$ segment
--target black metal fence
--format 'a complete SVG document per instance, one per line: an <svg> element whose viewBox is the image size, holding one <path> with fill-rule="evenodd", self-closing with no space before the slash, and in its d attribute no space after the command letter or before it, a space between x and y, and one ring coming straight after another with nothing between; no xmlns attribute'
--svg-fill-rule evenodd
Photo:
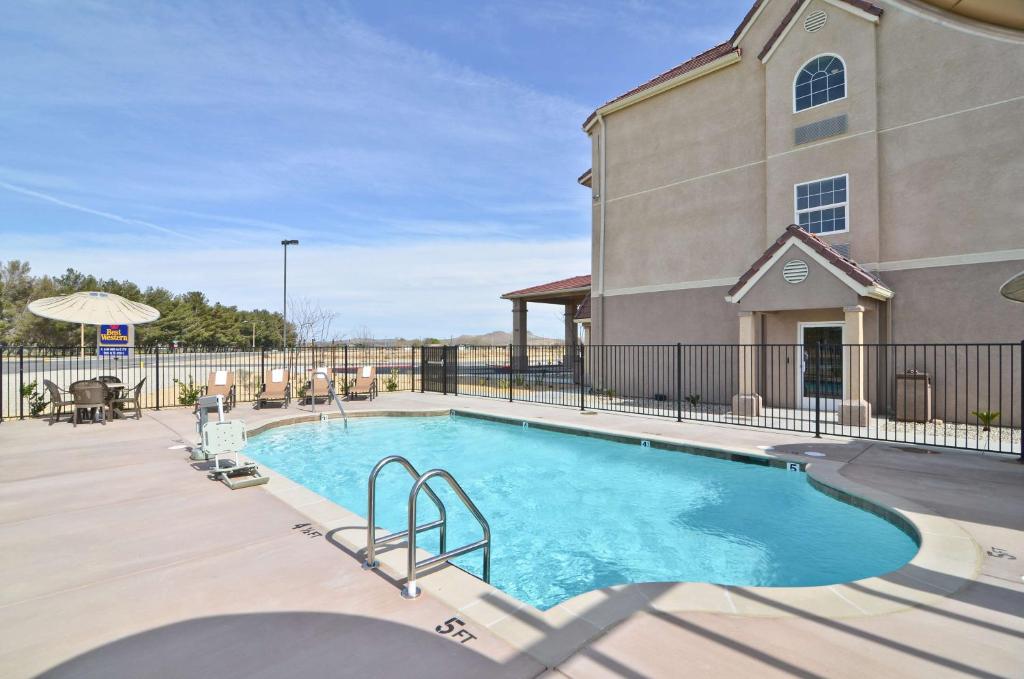
<svg viewBox="0 0 1024 679"><path fill-rule="evenodd" d="M187 404L214 370L232 370L239 402L254 400L266 371L288 366L295 398L299 398L312 368L329 367L342 394L363 365L376 367L379 392L422 390L663 417L939 446L951 446L1003 453L1020 452L1024 416L1022 343L981 344L749 345L706 344L566 346L561 345L416 347L307 346L284 350L266 350L137 348L125 359L81 354L79 347L0 348L0 419L29 417L48 402L43 379L64 388L76 380L112 375L130 387L145 378L141 407L156 408Z"/></svg>
<svg viewBox="0 0 1024 679"><path fill-rule="evenodd" d="M343 394L363 366L375 367L379 392L412 390L417 376L418 348L408 347L338 345L309 346L279 350L265 349L247 350L211 348L130 347L126 357L97 356L78 347L0 347L0 420L33 416L33 410L48 412L49 395L44 384L45 379L64 389L76 381L111 375L130 388L145 379L140 395L142 408L158 408L192 404L200 387L206 386L211 372L227 369L233 373L237 402L254 401L267 370L288 367L293 398L300 399L305 396L306 384L313 369L327 367L333 375L337 392Z"/></svg>
<svg viewBox="0 0 1024 679"><path fill-rule="evenodd" d="M982 344L748 345L591 345L566 352L563 346L529 346L525 353L513 347L459 347L457 358L457 393L580 408L670 417L679 421L692 420L938 446L949 446L1004 453L1020 452L1024 404L1020 388L1024 380L1023 343Z"/></svg>

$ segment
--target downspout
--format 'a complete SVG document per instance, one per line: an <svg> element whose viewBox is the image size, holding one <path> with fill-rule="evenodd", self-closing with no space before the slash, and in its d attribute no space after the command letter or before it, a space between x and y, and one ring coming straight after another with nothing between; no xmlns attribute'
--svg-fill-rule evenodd
<svg viewBox="0 0 1024 679"><path fill-rule="evenodd" d="M600 223L599 231L600 235L599 250L599 294L601 313L600 336L599 344L605 344L605 327L606 323L605 310L605 232L606 206L606 128L603 115L598 114L597 119L600 125L599 153L600 173L599 189L600 199L599 219Z"/></svg>

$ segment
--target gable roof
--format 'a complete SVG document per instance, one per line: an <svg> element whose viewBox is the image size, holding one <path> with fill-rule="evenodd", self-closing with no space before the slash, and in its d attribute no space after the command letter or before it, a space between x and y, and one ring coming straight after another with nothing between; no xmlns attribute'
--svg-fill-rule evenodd
<svg viewBox="0 0 1024 679"><path fill-rule="evenodd" d="M784 34L789 26L799 13L803 6L807 4L810 0L796 0L764 45L758 55L758 59L763 61L770 53L777 42ZM837 0L875 17L880 17L885 10L866 0Z"/></svg>
<svg viewBox="0 0 1024 679"><path fill-rule="evenodd" d="M595 109L583 123L583 129L587 130L596 118L599 112L611 105L630 98L657 87L680 76L706 66L728 55L734 54L738 58L741 53L738 43L751 23L769 0L755 0L750 8L728 41L715 46L704 52L660 74L623 94L608 101ZM797 0L761 51L758 58L762 59L771 49L798 13L800 8L807 0ZM833 4L842 3L877 17L884 13L882 8L866 0L825 0Z"/></svg>
<svg viewBox="0 0 1024 679"><path fill-rule="evenodd" d="M577 290L589 292L591 284L591 275L582 275L543 284L503 294L502 298L507 299L515 297L521 297L556 292Z"/></svg>
<svg viewBox="0 0 1024 679"><path fill-rule="evenodd" d="M728 291L726 300L735 303L740 301L759 279L784 253L787 245L792 241L804 251L861 295L878 299L889 299L894 294L877 277L852 260L842 255L824 240L792 223L785 231L753 264Z"/></svg>
<svg viewBox="0 0 1024 679"><path fill-rule="evenodd" d="M579 176L577 180L578 183L586 187L591 187L592 173L592 168L589 168Z"/></svg>

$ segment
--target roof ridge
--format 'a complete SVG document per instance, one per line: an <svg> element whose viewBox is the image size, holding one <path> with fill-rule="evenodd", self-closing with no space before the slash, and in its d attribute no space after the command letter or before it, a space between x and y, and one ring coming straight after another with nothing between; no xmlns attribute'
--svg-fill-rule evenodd
<svg viewBox="0 0 1024 679"><path fill-rule="evenodd" d="M882 284L881 280L875 275L850 258L845 256L818 235L810 233L798 225L790 223L785 230L739 278L726 294L730 297L736 295L749 281L789 240L796 238L807 244L830 263L855 280L864 285Z"/></svg>

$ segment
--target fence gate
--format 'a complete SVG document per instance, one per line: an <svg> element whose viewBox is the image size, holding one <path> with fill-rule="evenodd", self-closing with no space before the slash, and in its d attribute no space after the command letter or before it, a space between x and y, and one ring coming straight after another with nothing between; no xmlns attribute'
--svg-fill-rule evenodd
<svg viewBox="0 0 1024 679"><path fill-rule="evenodd" d="M422 391L437 392L445 394L458 394L458 346L424 346L421 351L421 361Z"/></svg>

